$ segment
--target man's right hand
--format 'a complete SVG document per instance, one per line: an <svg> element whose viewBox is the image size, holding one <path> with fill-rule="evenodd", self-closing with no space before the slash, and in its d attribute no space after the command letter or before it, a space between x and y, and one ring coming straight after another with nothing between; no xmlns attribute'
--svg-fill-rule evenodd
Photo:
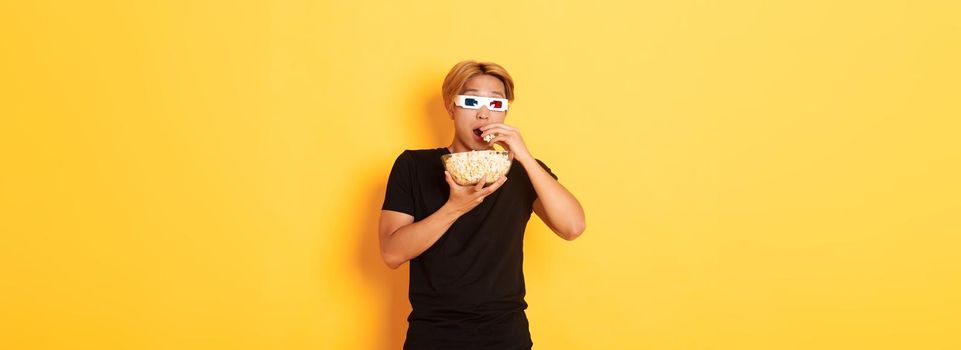
<svg viewBox="0 0 961 350"><path fill-rule="evenodd" d="M445 178L450 187L450 195L447 204L456 211L461 214L465 214L477 206L482 203L483 199L501 187L507 180L506 176L502 176L489 186L484 187L486 181L479 181L478 184L471 186L463 186L456 183L452 178L449 172L445 170Z"/></svg>

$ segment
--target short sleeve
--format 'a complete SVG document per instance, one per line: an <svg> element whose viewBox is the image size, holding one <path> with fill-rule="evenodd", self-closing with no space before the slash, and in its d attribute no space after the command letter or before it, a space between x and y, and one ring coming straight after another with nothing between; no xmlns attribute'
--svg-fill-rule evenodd
<svg viewBox="0 0 961 350"><path fill-rule="evenodd" d="M384 202L382 208L384 210L390 210L405 213L414 216L413 177L412 178L413 161L409 151L403 151L396 159L393 165L388 179Z"/></svg>
<svg viewBox="0 0 961 350"><path fill-rule="evenodd" d="M547 165L540 160L539 159L535 159L540 166L546 171L548 172L550 176L552 176L556 181L558 178L551 170Z"/></svg>

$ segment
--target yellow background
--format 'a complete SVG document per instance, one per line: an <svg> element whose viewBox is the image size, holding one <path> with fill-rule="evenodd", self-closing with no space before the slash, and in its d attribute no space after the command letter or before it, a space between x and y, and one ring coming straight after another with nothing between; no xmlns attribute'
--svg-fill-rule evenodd
<svg viewBox="0 0 961 350"><path fill-rule="evenodd" d="M391 271L380 261L375 229L389 167L403 149L440 147L450 142L451 130L440 104L440 84L449 67L467 57L498 62L514 75L518 94L507 121L521 130L532 153L547 163L587 209L587 231L573 243L556 237L536 218L530 223L525 246L531 332L537 349L961 349L961 221L960 85L961 10L955 1L601 1L366 2L308 1L7 1L0 5L0 323L0 349L398 349L405 332L407 267Z"/></svg>

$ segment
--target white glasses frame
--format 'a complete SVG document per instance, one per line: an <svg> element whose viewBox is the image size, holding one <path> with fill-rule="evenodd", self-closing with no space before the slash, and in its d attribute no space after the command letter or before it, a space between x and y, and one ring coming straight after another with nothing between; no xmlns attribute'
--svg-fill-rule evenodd
<svg viewBox="0 0 961 350"><path fill-rule="evenodd" d="M455 105L467 109L479 109L483 106L485 106L490 110L499 112L508 110L508 100L504 98L499 98L487 97L468 95L457 95L455 101ZM467 104L467 99L474 99L478 101L478 105L470 106ZM491 107L491 103L496 101L501 102L501 108L495 108Z"/></svg>

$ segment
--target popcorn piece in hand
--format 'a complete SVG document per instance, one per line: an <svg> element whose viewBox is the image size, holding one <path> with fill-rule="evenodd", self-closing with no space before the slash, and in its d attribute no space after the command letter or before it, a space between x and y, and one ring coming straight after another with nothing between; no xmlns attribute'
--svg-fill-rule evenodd
<svg viewBox="0 0 961 350"><path fill-rule="evenodd" d="M483 140L488 143L492 141L491 140L495 138L497 136L494 134L489 134L485 136L484 136Z"/></svg>

